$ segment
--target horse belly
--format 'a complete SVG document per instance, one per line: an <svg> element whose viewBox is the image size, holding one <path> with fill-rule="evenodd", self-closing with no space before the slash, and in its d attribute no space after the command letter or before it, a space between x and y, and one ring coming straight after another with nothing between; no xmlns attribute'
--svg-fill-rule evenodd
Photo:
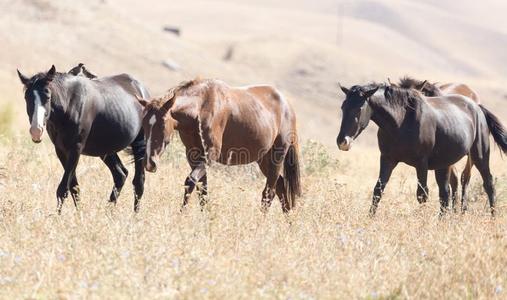
<svg viewBox="0 0 507 300"><path fill-rule="evenodd" d="M433 170L443 169L456 163L469 153L469 150L471 146L471 143L468 143L466 140L461 142L457 141L457 142L448 141L447 143L440 145L437 144L433 150L431 155L428 160L429 168Z"/></svg>
<svg viewBox="0 0 507 300"><path fill-rule="evenodd" d="M131 144L140 132L141 126L140 120L123 118L105 117L98 116L93 123L84 148L83 154L91 156L100 156L121 151Z"/></svg>
<svg viewBox="0 0 507 300"><path fill-rule="evenodd" d="M220 163L228 165L238 165L247 164L258 161L273 147L273 143L276 135L274 128L273 129L274 124L271 126L248 126L247 124L233 123L225 127L220 158Z"/></svg>

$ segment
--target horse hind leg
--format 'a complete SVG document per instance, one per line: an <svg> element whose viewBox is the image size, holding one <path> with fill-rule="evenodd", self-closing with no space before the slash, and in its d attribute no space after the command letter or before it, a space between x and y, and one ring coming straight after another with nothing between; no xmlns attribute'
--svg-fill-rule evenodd
<svg viewBox="0 0 507 300"><path fill-rule="evenodd" d="M103 161L109 169L113 177L114 185L111 192L109 201L115 205L120 194L126 180L128 174L123 171L126 170L121 161L116 153L110 154L102 157Z"/></svg>
<svg viewBox="0 0 507 300"><path fill-rule="evenodd" d="M79 210L80 196L80 189L79 184L77 180L75 173L72 179L71 178L70 189L71 197L72 197L76 210Z"/></svg>
<svg viewBox="0 0 507 300"><path fill-rule="evenodd" d="M469 155L464 169L461 175L462 194L461 199L461 210L463 214L468 208L468 188L470 181L471 176L471 172L473 165L474 165L470 155Z"/></svg>
<svg viewBox="0 0 507 300"><path fill-rule="evenodd" d="M458 174L455 166L451 166L450 179L450 184L451 194L452 208L454 213L458 212L457 211L457 201L458 181Z"/></svg>
<svg viewBox="0 0 507 300"><path fill-rule="evenodd" d="M495 195L495 190L493 182L493 177L490 171L489 160L489 149L485 151L484 150L482 158L478 159L474 159L474 163L476 167L479 171L483 180L483 187L487 194L490 207L491 214L494 218L495 214L495 206L496 202Z"/></svg>
<svg viewBox="0 0 507 300"><path fill-rule="evenodd" d="M262 212L267 212L275 196L278 195L282 204L282 209L284 212L288 212L288 207L286 191L284 184L283 178L281 175L283 165L284 155L283 156L284 151L276 151L273 147L267 154L263 156L258 164L263 174L266 178L266 184L262 193L261 208Z"/></svg>
<svg viewBox="0 0 507 300"><path fill-rule="evenodd" d="M285 185L285 181L284 177L280 175L277 181L276 186L276 194L280 201L282 207L282 211L285 213L289 212L291 208L291 205L289 201L289 197L287 193L287 190Z"/></svg>
<svg viewBox="0 0 507 300"><path fill-rule="evenodd" d="M142 130L141 130L136 138L130 146L132 147L132 153L134 157L134 161L135 171L134 177L132 181L134 188L134 212L138 212L140 208L140 202L142 197L144 193L145 173L144 166L144 158L146 150L146 143L144 139L144 134Z"/></svg>

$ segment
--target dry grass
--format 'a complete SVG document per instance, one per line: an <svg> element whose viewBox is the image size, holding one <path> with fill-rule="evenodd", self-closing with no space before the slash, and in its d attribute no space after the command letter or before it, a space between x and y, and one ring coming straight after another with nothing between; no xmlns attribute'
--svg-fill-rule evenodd
<svg viewBox="0 0 507 300"><path fill-rule="evenodd" d="M422 207L415 201L415 173L407 168L398 169L381 204L378 216L372 220L366 216L372 187L377 171L377 150L357 148L345 155L307 141L304 147L304 195L297 210L288 217L283 217L277 201L266 216L259 212L260 196L264 181L255 167L230 168L214 165L210 171L211 202L207 211L201 212L194 197L187 212L180 213L183 180L188 170L182 156L181 145L174 143L157 175L149 174L141 213L134 216L131 184L125 188L117 206L111 209L106 202L112 183L107 170L98 159L82 158L78 172L83 195L82 209L76 213L70 199L66 202L62 216L55 215L55 191L62 172L48 140L41 145L33 145L24 137L5 142L0 151L0 162L10 173L0 188L0 298L295 298L356 298L379 299L416 298L505 298L507 285L507 232L504 196L506 191L504 172L497 170L500 216L492 221L484 209L486 200L474 182L474 193L479 198L471 204L471 211L464 216L452 214L440 222L437 217L436 187L432 182L430 203Z"/></svg>

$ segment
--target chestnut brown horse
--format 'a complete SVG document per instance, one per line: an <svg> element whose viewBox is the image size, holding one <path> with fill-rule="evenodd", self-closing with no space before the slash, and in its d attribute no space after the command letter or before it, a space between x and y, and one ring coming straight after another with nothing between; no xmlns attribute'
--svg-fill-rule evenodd
<svg viewBox="0 0 507 300"><path fill-rule="evenodd" d="M426 97L414 89L404 89L387 85L372 84L364 86L356 85L349 89L342 87L342 91L347 95L342 105L342 122L337 141L339 148L344 151L349 150L353 142L372 120L378 125L378 143L381 154L379 177L374 189L370 214L374 215L383 192L395 167L400 161L416 168L418 181L426 186L427 170L434 170L439 190L441 216L447 210L450 195L449 184L451 166L466 155L470 155L474 165L480 172L488 198L492 215L495 213L495 193L489 165L490 146L489 139L490 133L503 152L507 152L507 132L497 117L484 107L461 95L452 95L433 97Z"/></svg>
<svg viewBox="0 0 507 300"><path fill-rule="evenodd" d="M182 208L188 204L189 198L198 182L200 203L203 207L206 203L207 187L206 164L213 161L228 165L239 165L257 162L261 171L267 179L262 196L262 209L266 211L276 194L281 202L283 211L287 212L295 207L295 198L301 195L298 152L298 141L296 127L296 116L291 106L279 91L270 86L252 86L240 88L231 87L221 81L197 79L183 83L169 91L167 95L148 101L139 98L140 103L144 106L143 125L147 147L145 159L145 169L150 172L156 172L158 160L176 129L186 149L186 155L191 171L185 181L185 190Z"/></svg>
<svg viewBox="0 0 507 300"><path fill-rule="evenodd" d="M441 84L431 83L426 80L425 81L419 80L409 77L400 78L399 84L391 84L406 89L414 89L418 90L428 97L432 97L444 95L450 95L455 94L464 96L469 98L479 105L481 103L480 98L477 92L467 85L462 83L451 83ZM471 176L471 172L473 164L470 156L467 156L467 162L461 176L462 192L462 211L466 211L467 207L467 195L466 195ZM452 206L455 212L456 210L456 206L458 186L458 171L454 165L451 169L450 181L451 191ZM418 196L419 202L426 202L428 192L428 188L420 183L418 185L418 195L422 195L422 199Z"/></svg>

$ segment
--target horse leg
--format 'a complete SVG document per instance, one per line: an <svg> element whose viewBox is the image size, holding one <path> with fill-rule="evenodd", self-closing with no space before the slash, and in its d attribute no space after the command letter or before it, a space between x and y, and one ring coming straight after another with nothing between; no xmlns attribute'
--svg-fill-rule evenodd
<svg viewBox="0 0 507 300"><path fill-rule="evenodd" d="M208 200L207 179L207 174L205 173L199 181L200 185L197 186L198 190L198 191L199 202L201 207L202 208L207 204Z"/></svg>
<svg viewBox="0 0 507 300"><path fill-rule="evenodd" d="M443 169L435 170L435 177L439 188L440 208L440 216L444 216L447 209L449 204L450 190L450 183L449 185L450 177L451 167L447 167L449 168Z"/></svg>
<svg viewBox="0 0 507 300"><path fill-rule="evenodd" d="M491 214L494 218L495 214L495 201L496 203L495 194L495 190L493 182L493 177L490 171L489 162L489 149L482 151L483 155L481 159L474 159L475 166L479 171L483 180L483 186L487 194L489 202Z"/></svg>
<svg viewBox="0 0 507 300"><path fill-rule="evenodd" d="M399 162L393 161L381 155L380 162L380 166L379 177L375 186L373 193L372 204L369 211L369 214L372 218L376 213L377 208L380 201L385 188L391 176L392 172Z"/></svg>
<svg viewBox="0 0 507 300"><path fill-rule="evenodd" d="M282 151L288 147L282 146L274 146L269 152L264 155L258 163L262 173L266 178L266 184L262 194L261 208L263 212L267 212L276 194L281 202L282 211L287 214L290 209L290 203L288 203L288 197L283 176L281 175L286 151Z"/></svg>
<svg viewBox="0 0 507 300"><path fill-rule="evenodd" d="M451 168L450 179L451 196L452 204L452 208L454 213L458 212L457 211L456 203L457 201L458 180L458 174L455 166L452 166Z"/></svg>
<svg viewBox="0 0 507 300"><path fill-rule="evenodd" d="M279 175L276 181L275 193L269 193L273 191L268 189L269 184L268 183L268 179L265 188L263 192L262 203L262 209L265 213L270 206L275 194L279 199L282 206L283 213L287 213L290 209L290 206L288 202L286 192L284 180L283 176ZM272 167L268 164L269 160L263 159L258 163L261 171L267 179L270 175L270 171Z"/></svg>
<svg viewBox="0 0 507 300"><path fill-rule="evenodd" d="M68 152L67 157L64 168L64 173L60 182L58 186L56 196L57 194L57 213L61 215L61 210L65 199L68 195L69 187L72 181L72 179L75 175L75 171L81 154L80 147L76 146L74 149Z"/></svg>
<svg viewBox="0 0 507 300"><path fill-rule="evenodd" d="M199 162L196 166L192 167L192 171L190 173L187 177L184 184L185 188L183 203L181 209L182 210L188 205L188 201L195 187L198 182L203 182L203 187L201 193L207 196L207 177L206 173L205 162ZM206 204L205 198L200 198L200 203L202 207Z"/></svg>
<svg viewBox="0 0 507 300"><path fill-rule="evenodd" d="M428 172L428 168L427 163L424 164L416 168L418 182L417 189L417 199L420 204L425 203L427 202L428 196L427 178Z"/></svg>
<svg viewBox="0 0 507 300"><path fill-rule="evenodd" d="M70 190L71 194L76 210L80 209L79 208L80 196L80 190L78 182L75 174L73 175L71 179L70 186ZM63 167L65 168L65 164L67 160L67 156L64 151L61 150L55 147L55 150L58 158Z"/></svg>
<svg viewBox="0 0 507 300"><path fill-rule="evenodd" d="M465 168L462 173L461 178L462 191L461 208L462 213L463 213L467 210L468 206L468 186L470 181L471 175L472 166L474 165L470 155L469 155L467 159L467 160Z"/></svg>
<svg viewBox="0 0 507 300"><path fill-rule="evenodd" d="M134 187L134 212L138 212L140 208L140 201L144 193L145 173L144 164L144 157L146 150L146 143L144 139L144 134L142 130L141 131L131 145L134 158L135 170L134 179L133 177L132 183Z"/></svg>
<svg viewBox="0 0 507 300"><path fill-rule="evenodd" d="M112 175L114 183L110 196L109 202L115 204L120 194L126 180L128 174L123 172L125 168L121 162L117 154L113 152L113 154L106 155L101 158L106 165L109 169Z"/></svg>

